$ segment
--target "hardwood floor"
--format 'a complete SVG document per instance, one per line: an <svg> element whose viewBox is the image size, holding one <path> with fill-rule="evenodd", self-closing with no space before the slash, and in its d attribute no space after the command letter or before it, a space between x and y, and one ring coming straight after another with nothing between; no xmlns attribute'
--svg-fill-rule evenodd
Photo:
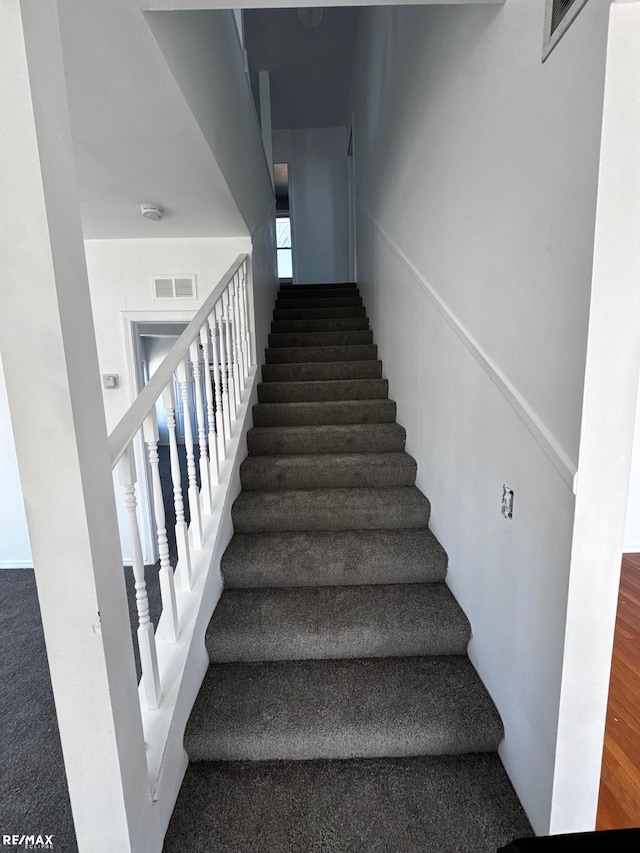
<svg viewBox="0 0 640 853"><path fill-rule="evenodd" d="M623 558L614 643L605 735L597 820L597 830L640 826L640 554L624 554Z"/></svg>

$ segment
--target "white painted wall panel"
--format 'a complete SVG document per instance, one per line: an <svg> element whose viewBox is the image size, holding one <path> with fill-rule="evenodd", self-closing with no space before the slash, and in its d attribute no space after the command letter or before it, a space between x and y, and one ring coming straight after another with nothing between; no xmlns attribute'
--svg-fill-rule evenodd
<svg viewBox="0 0 640 853"><path fill-rule="evenodd" d="M407 449L418 460L418 484L432 501L433 529L451 556L448 582L470 619L474 633L469 654L497 704L507 731L500 753L537 833L549 829L563 654L574 499L568 480L577 460L588 319L609 2L590 1L549 60L541 64L544 0L514 0L500 7L440 7L371 9L363 12L354 81L356 183L358 196L358 276L400 420L408 431ZM499 515L503 482L515 490L515 512L510 523ZM523 419L499 386L512 387L530 417ZM544 435L560 453L564 467L544 451ZM428 287L443 301L446 311L437 310ZM467 334L455 334L446 312Z"/></svg>
<svg viewBox="0 0 640 853"><path fill-rule="evenodd" d="M293 230L294 280L302 284L344 282L349 281L349 221L347 160L348 136L346 128L322 128L301 130L274 130L273 135L274 162L289 162L290 198Z"/></svg>

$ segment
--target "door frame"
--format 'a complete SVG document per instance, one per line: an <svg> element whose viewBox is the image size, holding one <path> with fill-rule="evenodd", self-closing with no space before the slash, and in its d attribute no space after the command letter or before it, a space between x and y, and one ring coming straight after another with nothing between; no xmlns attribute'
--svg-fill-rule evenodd
<svg viewBox="0 0 640 853"><path fill-rule="evenodd" d="M146 310L148 311L122 311L128 376L129 406L133 403L144 385L142 369L143 358L142 354L140 328L145 325L157 324L188 323L193 319L194 311ZM145 446L139 431L133 440L133 444L137 478L136 490L137 494L138 521L143 555L144 565L154 565L159 558L155 520L151 507L152 491L151 474Z"/></svg>

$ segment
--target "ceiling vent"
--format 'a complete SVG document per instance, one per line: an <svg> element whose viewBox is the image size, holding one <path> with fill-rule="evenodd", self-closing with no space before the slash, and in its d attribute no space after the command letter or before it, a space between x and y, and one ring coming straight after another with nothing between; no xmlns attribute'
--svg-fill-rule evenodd
<svg viewBox="0 0 640 853"><path fill-rule="evenodd" d="M196 279L195 275L183 275L179 276L152 276L153 298L161 300L181 299L194 299L197 297L196 286Z"/></svg>
<svg viewBox="0 0 640 853"><path fill-rule="evenodd" d="M543 63L562 37L585 4L588 0L546 0L545 26L543 50Z"/></svg>

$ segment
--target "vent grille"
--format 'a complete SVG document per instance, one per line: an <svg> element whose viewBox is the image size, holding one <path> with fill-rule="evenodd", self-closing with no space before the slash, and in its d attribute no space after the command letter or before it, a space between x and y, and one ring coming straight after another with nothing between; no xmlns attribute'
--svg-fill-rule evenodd
<svg viewBox="0 0 640 853"><path fill-rule="evenodd" d="M180 276L153 276L152 281L153 295L154 299L195 299L197 295L196 290L196 279L195 275L184 275Z"/></svg>
<svg viewBox="0 0 640 853"><path fill-rule="evenodd" d="M550 34L553 35L561 22L569 10L576 1L577 0L553 0L552 7L551 19Z"/></svg>

